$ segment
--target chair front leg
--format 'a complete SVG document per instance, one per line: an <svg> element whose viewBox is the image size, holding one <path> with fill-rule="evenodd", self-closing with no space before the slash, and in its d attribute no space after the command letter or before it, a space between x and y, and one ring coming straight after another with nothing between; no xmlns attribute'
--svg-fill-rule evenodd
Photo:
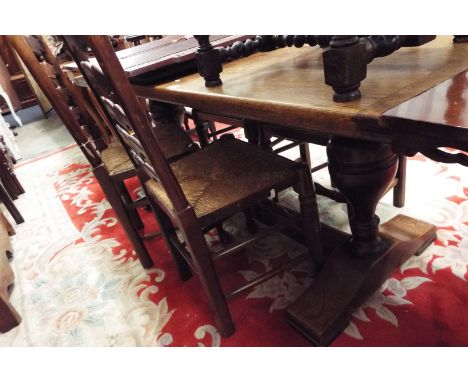
<svg viewBox="0 0 468 382"><path fill-rule="evenodd" d="M209 249L203 233L199 226L193 209L187 208L179 214L179 218L182 223L185 238L192 256L193 262L208 299L209 304L215 315L215 320L222 337L229 337L234 333L235 329L229 310L228 306L212 261L211 252Z"/></svg>

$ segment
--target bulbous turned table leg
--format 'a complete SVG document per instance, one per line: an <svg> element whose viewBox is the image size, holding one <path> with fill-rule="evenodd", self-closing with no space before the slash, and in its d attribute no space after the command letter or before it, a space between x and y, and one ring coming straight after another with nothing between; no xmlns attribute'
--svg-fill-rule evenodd
<svg viewBox="0 0 468 382"><path fill-rule="evenodd" d="M351 251L354 255L363 256L381 252L385 244L378 234L379 219L375 212L377 204L384 194L395 177L398 166L398 156L391 151L390 146L385 144L353 140L344 138L335 137L330 140L327 149L330 175L337 188L343 193L348 201L348 208L349 220L352 233Z"/></svg>
<svg viewBox="0 0 468 382"><path fill-rule="evenodd" d="M332 341L346 328L354 311L382 285L385 280L411 256L420 254L436 237L433 225L402 215L398 215L386 223L379 226L379 219L375 213L376 205L396 175L398 163L398 159L388 145L335 137L328 143L327 150L331 177L348 202L349 219L352 235L334 232L333 239L335 246L333 251L325 256L324 264L311 285L287 310L288 322L316 345L327 345ZM330 229L324 226L322 231L324 239Z"/></svg>

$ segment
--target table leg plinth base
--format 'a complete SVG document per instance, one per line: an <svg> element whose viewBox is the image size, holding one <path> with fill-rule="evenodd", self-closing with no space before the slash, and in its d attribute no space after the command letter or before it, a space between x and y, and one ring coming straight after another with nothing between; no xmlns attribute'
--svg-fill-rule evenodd
<svg viewBox="0 0 468 382"><path fill-rule="evenodd" d="M360 257L352 256L349 250L349 240L335 249L325 261L323 267L307 290L291 305L287 311L289 323L313 343L322 346L330 343L347 327L355 310L360 306L390 277L392 273L413 255L418 255L436 239L435 226L425 222L402 215L398 215L386 223L380 226L380 237L387 242L381 254Z"/></svg>

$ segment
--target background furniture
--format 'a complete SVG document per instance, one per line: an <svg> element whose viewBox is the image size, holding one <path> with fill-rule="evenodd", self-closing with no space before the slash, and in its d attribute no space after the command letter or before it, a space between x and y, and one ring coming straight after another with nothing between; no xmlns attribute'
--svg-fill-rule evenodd
<svg viewBox="0 0 468 382"><path fill-rule="evenodd" d="M0 179L5 186L12 199L17 199L17 197L25 192L24 188L22 186L19 181L14 172L14 162L9 150L8 149L2 136L0 136Z"/></svg>
<svg viewBox="0 0 468 382"><path fill-rule="evenodd" d="M23 157L22 156L16 143L15 135L10 128L10 124L2 117L4 116L0 114L0 136L2 136L6 149L11 157L14 164ZM11 103L10 97L6 92L4 88L0 84L0 98L4 98L7 104L10 109L12 115L16 122L22 127L22 122L20 118L16 113Z"/></svg>
<svg viewBox="0 0 468 382"><path fill-rule="evenodd" d="M21 318L9 301L9 289L13 282L14 278L13 272L8 262L8 258L13 254L9 237L15 233L13 229L1 211L0 212L0 333L4 333L10 330L20 324Z"/></svg>
<svg viewBox="0 0 468 382"><path fill-rule="evenodd" d="M18 150L14 141L14 137L9 128L9 125L0 114L0 200L5 206L12 216L17 224L24 222L24 219L16 207L13 201L15 199L21 194L25 192L14 172L14 168L13 166L19 156ZM16 153L16 158L12 155Z"/></svg>
<svg viewBox="0 0 468 382"><path fill-rule="evenodd" d="M8 41L7 36L3 35L0 35L0 80L10 96L13 105L16 110L30 107L38 104L38 97L35 93L27 74L24 69L20 60L18 60ZM7 112L8 108L3 99L0 99L0 104L1 112ZM45 115L50 109L50 104L39 103Z"/></svg>
<svg viewBox="0 0 468 382"><path fill-rule="evenodd" d="M118 146L112 146L105 148L100 152L96 148L101 140L96 144L91 133L86 129L90 126L83 123L94 123L91 117L86 114L87 106L78 107L83 101L73 87L72 83L67 82L68 77L64 75L56 64L45 62L41 64L23 36L9 36L9 40L32 74L41 88L47 96L59 116L91 165L93 172L101 186L125 231L128 236L143 267L148 268L153 264L151 259L138 232L138 228L143 225L135 209L139 206L133 203L123 182L127 178L135 176L135 170L124 150ZM73 102L73 106L68 105L69 100ZM97 133L97 129L93 129L94 133ZM51 58L44 52L45 56ZM40 43L39 39L36 43Z"/></svg>
<svg viewBox="0 0 468 382"><path fill-rule="evenodd" d="M136 46L147 43L151 41L157 40L163 37L162 35L124 35L124 38L128 45L132 46Z"/></svg>
<svg viewBox="0 0 468 382"><path fill-rule="evenodd" d="M24 219L14 204L13 200L17 199L19 195L23 194L25 191L14 173L13 162L10 154L5 144L2 136L0 136L0 200L5 206L12 216L17 224L23 223Z"/></svg>

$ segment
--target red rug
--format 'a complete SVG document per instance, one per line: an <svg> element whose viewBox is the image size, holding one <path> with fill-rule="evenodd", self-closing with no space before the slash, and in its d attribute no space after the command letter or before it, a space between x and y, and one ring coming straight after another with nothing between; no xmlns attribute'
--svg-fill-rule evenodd
<svg viewBox="0 0 468 382"><path fill-rule="evenodd" d="M228 303L237 329L231 338L220 338L197 276L186 282L180 281L163 239L157 238L145 242L156 264L150 272L141 268L123 231L84 159L77 148L72 148L17 168L18 174L27 191L18 204L25 211L26 223L17 227L18 233L14 242L17 285L12 302L20 307L24 320L21 328L0 336L0 345L105 345L236 346L311 346L285 322L285 309L311 281L305 263L280 275ZM383 221L401 212L438 225L438 240L420 256L407 262L356 312L350 326L333 342L332 346L429 346L468 345L468 287L466 279L468 260L468 170L458 165L442 165L419 156L408 161L407 207L402 210L391 207L389 194L379 206L378 212ZM295 256L303 249L283 236L266 238L228 263L219 264L218 268L225 288L246 280L263 271L282 258ZM345 207L319 198L322 221L346 229ZM243 235L243 219L233 218L226 227L236 235ZM152 231L158 227L150 212L141 211L146 231ZM139 193L138 180L132 179L127 184L135 196ZM295 195L291 192L283 196L283 201L295 204ZM326 170L314 176L323 183L328 183ZM218 245L214 234L210 240L213 245Z"/></svg>

